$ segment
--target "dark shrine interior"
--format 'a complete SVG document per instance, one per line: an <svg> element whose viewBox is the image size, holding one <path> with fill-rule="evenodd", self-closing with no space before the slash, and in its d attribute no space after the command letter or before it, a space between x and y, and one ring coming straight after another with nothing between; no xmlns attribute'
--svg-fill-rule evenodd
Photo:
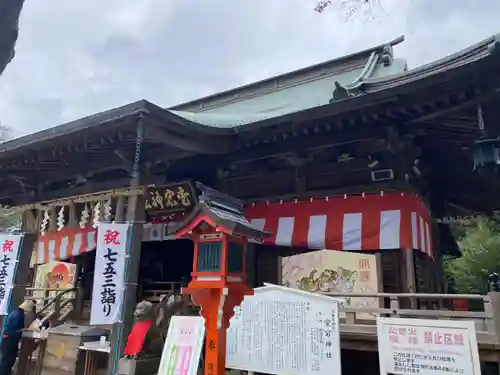
<svg viewBox="0 0 500 375"><path fill-rule="evenodd" d="M193 263L194 250L193 241L186 239L175 240L156 242L143 242L142 246L139 275L139 284L147 285L147 289L165 289L163 288L151 288L151 283L170 282L174 282L178 283L190 279Z"/></svg>

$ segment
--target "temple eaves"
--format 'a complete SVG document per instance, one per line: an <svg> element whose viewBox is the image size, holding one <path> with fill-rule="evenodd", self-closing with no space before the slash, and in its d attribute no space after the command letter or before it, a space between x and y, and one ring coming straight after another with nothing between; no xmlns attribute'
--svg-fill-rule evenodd
<svg viewBox="0 0 500 375"><path fill-rule="evenodd" d="M392 46L402 41L402 38L347 57L320 64L274 78L291 77L305 71L309 76L285 87L247 99L229 103L199 112L181 110L192 102L167 110L143 100L110 110L10 141L0 144L0 156L7 152L47 140L57 138L129 117L145 116L154 112L155 117L169 123L176 123L182 131L198 134L227 135L260 128L265 125L281 123L290 117L306 113L310 116L341 112L353 107L359 108L376 93L377 101L385 97L390 98L396 88L404 90L405 85L423 81L429 82L434 81L435 77L493 58L499 57L500 34L488 38L460 52L415 69L407 70L405 61L393 57ZM336 61L351 61L350 70L331 67L327 74L322 70L326 64L332 64ZM260 84L272 82L273 78L259 83Z"/></svg>

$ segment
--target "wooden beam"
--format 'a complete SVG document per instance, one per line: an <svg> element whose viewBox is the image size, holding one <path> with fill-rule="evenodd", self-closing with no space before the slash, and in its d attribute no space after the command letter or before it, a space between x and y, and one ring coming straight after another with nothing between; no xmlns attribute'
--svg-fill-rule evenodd
<svg viewBox="0 0 500 375"><path fill-rule="evenodd" d="M499 93L500 89L497 88L481 95L476 96L464 102L458 103L449 107L434 111L434 112L418 117L406 122L406 124L412 124L426 122L433 119L453 113L472 106L480 102L485 101L490 99Z"/></svg>
<svg viewBox="0 0 500 375"><path fill-rule="evenodd" d="M380 130L372 128L350 132L338 131L319 133L306 136L298 136L294 137L288 136L282 139L255 147L245 147L244 143L239 145L237 150L231 154L230 161L233 163L238 163L264 159L273 156L277 156L306 151L346 145L350 145L358 143L371 143L375 148L378 140L383 140L383 134Z"/></svg>
<svg viewBox="0 0 500 375"><path fill-rule="evenodd" d="M159 143L171 148L190 153L211 154L223 154L229 152L232 148L232 142L228 137L222 136L212 136L208 135L203 137L187 137L182 134L159 127L160 126L147 125L144 129L144 141Z"/></svg>

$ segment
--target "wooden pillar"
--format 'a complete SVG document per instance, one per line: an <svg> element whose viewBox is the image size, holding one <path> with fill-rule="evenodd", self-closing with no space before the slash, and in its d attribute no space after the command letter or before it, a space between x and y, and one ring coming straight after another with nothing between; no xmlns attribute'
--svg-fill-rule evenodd
<svg viewBox="0 0 500 375"><path fill-rule="evenodd" d="M133 314L136 303L137 289L143 232L143 226L145 222L145 200L143 194L138 195L136 192L128 197L125 217L125 221L131 224L131 239L125 271L125 285L122 318L122 322L117 323L113 327L112 334L110 339L111 345L111 351L109 356L108 369L108 375L115 375L118 367L118 362L123 355L127 340L133 324ZM137 133L135 155L131 171L131 187L138 189L141 183L140 164L141 151L144 128L143 120L140 118L137 124ZM119 199L117 203L117 214L123 211L123 200ZM123 221L120 217L115 217L115 222Z"/></svg>
<svg viewBox="0 0 500 375"><path fill-rule="evenodd" d="M382 260L382 256L380 253L376 253L375 256L375 267L377 278L377 293L384 293L383 273ZM379 298L379 308L384 308L385 302L383 297Z"/></svg>
<svg viewBox="0 0 500 375"><path fill-rule="evenodd" d="M434 254L434 259L433 259L436 277L437 278L435 287L437 293L447 293L446 280L444 266L443 252L442 245L440 239L440 232L438 228L439 224L433 222L432 229L432 235Z"/></svg>
<svg viewBox="0 0 500 375"><path fill-rule="evenodd" d="M119 359L123 356L123 352L126 345L127 339L132 327L134 318L133 314L137 300L136 300L142 240L143 225L145 221L145 201L143 197L135 195L128 198L127 210L125 220L131 224L131 229L132 233L129 258L127 262L125 278L125 286L123 312L123 322L113 325L112 333L110 338L111 346L111 352L109 357L108 370L109 375L115 375ZM117 222L123 221L117 216L115 220ZM118 351L114 350L118 347Z"/></svg>
<svg viewBox="0 0 500 375"><path fill-rule="evenodd" d="M247 245L246 254L246 258L247 280L247 285L251 288L257 287L256 286L256 244L254 243L249 242Z"/></svg>
<svg viewBox="0 0 500 375"><path fill-rule="evenodd" d="M413 248L406 248L408 249L403 249L405 262L405 276L406 276L405 280L406 288L405 293L416 293L415 267ZM409 298L410 308L417 308L417 300L414 298Z"/></svg>

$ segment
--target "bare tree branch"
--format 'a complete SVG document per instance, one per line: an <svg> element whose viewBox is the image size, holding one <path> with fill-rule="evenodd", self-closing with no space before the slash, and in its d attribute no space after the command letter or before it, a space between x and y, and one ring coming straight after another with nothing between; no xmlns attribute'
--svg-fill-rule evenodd
<svg viewBox="0 0 500 375"><path fill-rule="evenodd" d="M376 6L379 9L385 14L380 0L319 0L314 10L319 13L323 12L327 7L332 6L336 6L340 8L343 14L344 21L348 20L360 12L363 12L367 17L370 20L374 18L373 11Z"/></svg>
<svg viewBox="0 0 500 375"><path fill-rule="evenodd" d="M7 126L5 126L0 123L0 143L2 143L8 141L11 137L12 133L12 129Z"/></svg>

